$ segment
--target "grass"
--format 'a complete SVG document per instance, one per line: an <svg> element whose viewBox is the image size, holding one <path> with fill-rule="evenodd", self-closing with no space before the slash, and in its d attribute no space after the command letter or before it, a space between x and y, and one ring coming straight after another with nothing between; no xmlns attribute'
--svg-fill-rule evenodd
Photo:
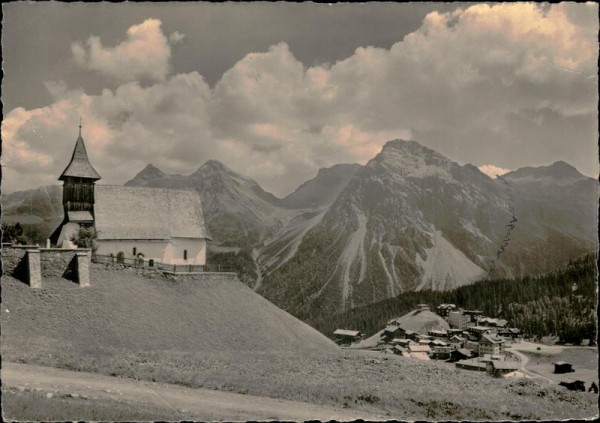
<svg viewBox="0 0 600 423"><path fill-rule="evenodd" d="M118 376L307 402L384 414L396 419L502 420L587 418L596 414L596 395L570 392L561 388L541 385L535 381L510 381L460 369L446 363L418 361L408 358L365 351L341 350L320 334L283 312L236 281L203 281L174 282L159 278L149 279L130 273L92 268L92 288L84 289L63 281L49 281L42 290L33 290L11 278L2 278L2 355L4 360Z"/></svg>
<svg viewBox="0 0 600 423"><path fill-rule="evenodd" d="M34 390L20 390L2 387L2 406L4 419L8 421L142 421L168 420L173 421L182 421L184 417L181 413L159 407L144 406L108 399L77 397L67 394L57 394L41 392Z"/></svg>
<svg viewBox="0 0 600 423"><path fill-rule="evenodd" d="M129 352L104 350L82 357L71 354L67 350L50 354L35 352L21 355L21 361L56 367L159 382L174 383L189 387L199 387L261 396L294 400L383 414L395 419L410 420L427 418L464 420L547 419L584 418L594 416L596 395L570 392L558 387L542 385L534 381L511 381L493 378L485 374L458 369L446 363L432 362L426 363L408 358L364 351L344 350L337 354L323 355L319 358L278 353L260 354L249 352L233 354L199 354L174 352ZM15 361L14 353L5 353L5 359Z"/></svg>

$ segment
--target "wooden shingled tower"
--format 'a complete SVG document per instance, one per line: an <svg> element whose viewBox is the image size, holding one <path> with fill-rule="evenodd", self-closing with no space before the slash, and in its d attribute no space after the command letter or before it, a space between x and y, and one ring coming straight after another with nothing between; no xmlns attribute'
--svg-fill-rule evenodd
<svg viewBox="0 0 600 423"><path fill-rule="evenodd" d="M93 217L94 211L94 186L95 182L102 178L89 162L84 142L81 133L81 123L79 126L79 135L77 139L71 160L58 179L64 181L63 190L63 204L65 216L70 212L89 212Z"/></svg>
<svg viewBox="0 0 600 423"><path fill-rule="evenodd" d="M51 244L61 247L65 242L65 248L70 247L70 239L77 231L78 227L88 227L94 225L94 198L95 182L102 178L89 162L84 142L81 133L81 123L79 126L79 133L71 159L69 163L58 179L64 182L63 187L63 200L64 218L62 222L50 237Z"/></svg>

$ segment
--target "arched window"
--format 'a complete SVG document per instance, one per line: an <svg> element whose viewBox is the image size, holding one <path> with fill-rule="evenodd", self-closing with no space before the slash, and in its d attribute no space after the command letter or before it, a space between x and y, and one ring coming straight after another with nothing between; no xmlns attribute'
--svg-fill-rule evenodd
<svg viewBox="0 0 600 423"><path fill-rule="evenodd" d="M183 255L184 260L187 260L187 250L184 250Z"/></svg>

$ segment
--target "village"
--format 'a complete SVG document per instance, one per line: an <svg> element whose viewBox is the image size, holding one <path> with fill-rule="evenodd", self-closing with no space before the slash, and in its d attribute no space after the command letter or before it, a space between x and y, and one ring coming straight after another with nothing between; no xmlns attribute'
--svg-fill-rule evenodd
<svg viewBox="0 0 600 423"><path fill-rule="evenodd" d="M435 360L449 363L460 369L483 372L494 377L516 378L523 377L528 378L538 376L524 369L524 357L510 347L524 342L523 332L519 328L511 327L506 319L486 317L482 311L458 308L455 304L443 304L436 306L436 313L432 312L428 304L418 304L416 309L399 318L389 320L385 328L368 338L357 330L338 329L333 333L336 341L341 347L379 351L384 354L394 354L423 361ZM573 364L562 361L552 362L554 375L574 373ZM560 384L571 390L585 391L584 380L560 381ZM597 393L599 388L593 380L588 390ZM542 348L536 347L538 351Z"/></svg>

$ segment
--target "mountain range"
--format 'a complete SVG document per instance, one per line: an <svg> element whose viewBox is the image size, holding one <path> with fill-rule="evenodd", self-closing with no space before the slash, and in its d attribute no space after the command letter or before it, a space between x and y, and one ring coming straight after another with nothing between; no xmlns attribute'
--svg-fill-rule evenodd
<svg viewBox="0 0 600 423"><path fill-rule="evenodd" d="M201 193L206 222L214 239L210 260L221 260L227 255L235 254L245 261L243 281L276 304L300 317L331 314L399 295L404 292L425 289L446 290L487 278L518 277L542 273L597 248L598 183L563 161L541 167L524 167L492 180L471 164L461 165L414 141L395 140L386 143L381 152L365 165L343 164L320 170L314 178L304 183L285 198L278 198L262 189L256 181L237 173L215 160L206 162L190 175L167 174L150 164L124 185L196 190ZM45 219L60 212L60 189L46 188L40 189L50 194L47 207L39 203L36 210L23 208L30 197L41 198L39 190L10 194L3 199L5 215L12 219L25 214Z"/></svg>

